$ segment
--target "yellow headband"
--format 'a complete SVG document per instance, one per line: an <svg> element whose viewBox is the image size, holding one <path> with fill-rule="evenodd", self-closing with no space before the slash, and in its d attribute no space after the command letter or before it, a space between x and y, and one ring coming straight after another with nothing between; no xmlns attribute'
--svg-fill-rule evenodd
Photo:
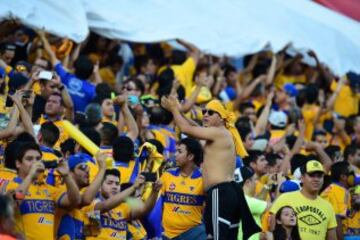
<svg viewBox="0 0 360 240"><path fill-rule="evenodd" d="M212 110L220 114L221 118L224 119L225 123L225 127L229 130L232 135L236 149L237 155L238 155L243 158L244 157L248 156L247 152L244 146L240 136L237 130L234 125L235 120L235 116L233 113L228 111L222 103L218 100L211 100L206 106L207 109Z"/></svg>

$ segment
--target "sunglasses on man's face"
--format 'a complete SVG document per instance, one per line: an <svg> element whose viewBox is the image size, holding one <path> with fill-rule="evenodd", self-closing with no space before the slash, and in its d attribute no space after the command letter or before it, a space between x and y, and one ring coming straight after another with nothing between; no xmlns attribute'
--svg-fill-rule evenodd
<svg viewBox="0 0 360 240"><path fill-rule="evenodd" d="M203 109L202 112L203 115L208 114L210 116L211 116L217 113L216 111L211 110L207 109Z"/></svg>

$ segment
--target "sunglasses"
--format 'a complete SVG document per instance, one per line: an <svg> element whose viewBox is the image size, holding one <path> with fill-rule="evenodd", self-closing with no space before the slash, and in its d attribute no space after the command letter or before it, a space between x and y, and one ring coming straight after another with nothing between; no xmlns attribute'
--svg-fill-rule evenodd
<svg viewBox="0 0 360 240"><path fill-rule="evenodd" d="M211 116L217 113L216 111L211 110L207 109L203 109L202 112L203 115L208 114L210 116Z"/></svg>
<svg viewBox="0 0 360 240"><path fill-rule="evenodd" d="M134 91L137 89L133 88L132 88L128 86L124 86L123 89L124 90L130 91Z"/></svg>

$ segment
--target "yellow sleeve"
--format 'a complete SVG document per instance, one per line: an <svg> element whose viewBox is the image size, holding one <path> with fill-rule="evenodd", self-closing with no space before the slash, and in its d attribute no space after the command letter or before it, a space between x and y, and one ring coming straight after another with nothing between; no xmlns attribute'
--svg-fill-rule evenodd
<svg viewBox="0 0 360 240"><path fill-rule="evenodd" d="M189 57L181 66L181 68L185 77L185 82L183 83L185 86L194 84L193 83L193 75L195 71L196 65L195 60L191 57Z"/></svg>
<svg viewBox="0 0 360 240"><path fill-rule="evenodd" d="M123 217L126 219L130 219L131 213L131 209L130 207L127 203L123 203L119 206L122 208L123 212Z"/></svg>
<svg viewBox="0 0 360 240"><path fill-rule="evenodd" d="M326 216L329 216L329 220L328 224L327 229L331 229L337 227L337 223L335 213L331 206L330 206L328 215Z"/></svg>
<svg viewBox="0 0 360 240"><path fill-rule="evenodd" d="M275 214L276 214L279 209L284 206L289 204L289 202L287 198L287 194L286 193L281 195L275 200L275 201L271 207L270 209L270 213Z"/></svg>

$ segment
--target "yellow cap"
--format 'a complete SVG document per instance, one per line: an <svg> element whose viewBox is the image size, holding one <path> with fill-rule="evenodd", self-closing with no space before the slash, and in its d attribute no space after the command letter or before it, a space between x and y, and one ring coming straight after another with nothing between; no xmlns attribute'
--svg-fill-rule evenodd
<svg viewBox="0 0 360 240"><path fill-rule="evenodd" d="M303 169L302 173L307 173L320 172L324 173L323 165L318 161L315 160L311 160L307 162L304 169Z"/></svg>

